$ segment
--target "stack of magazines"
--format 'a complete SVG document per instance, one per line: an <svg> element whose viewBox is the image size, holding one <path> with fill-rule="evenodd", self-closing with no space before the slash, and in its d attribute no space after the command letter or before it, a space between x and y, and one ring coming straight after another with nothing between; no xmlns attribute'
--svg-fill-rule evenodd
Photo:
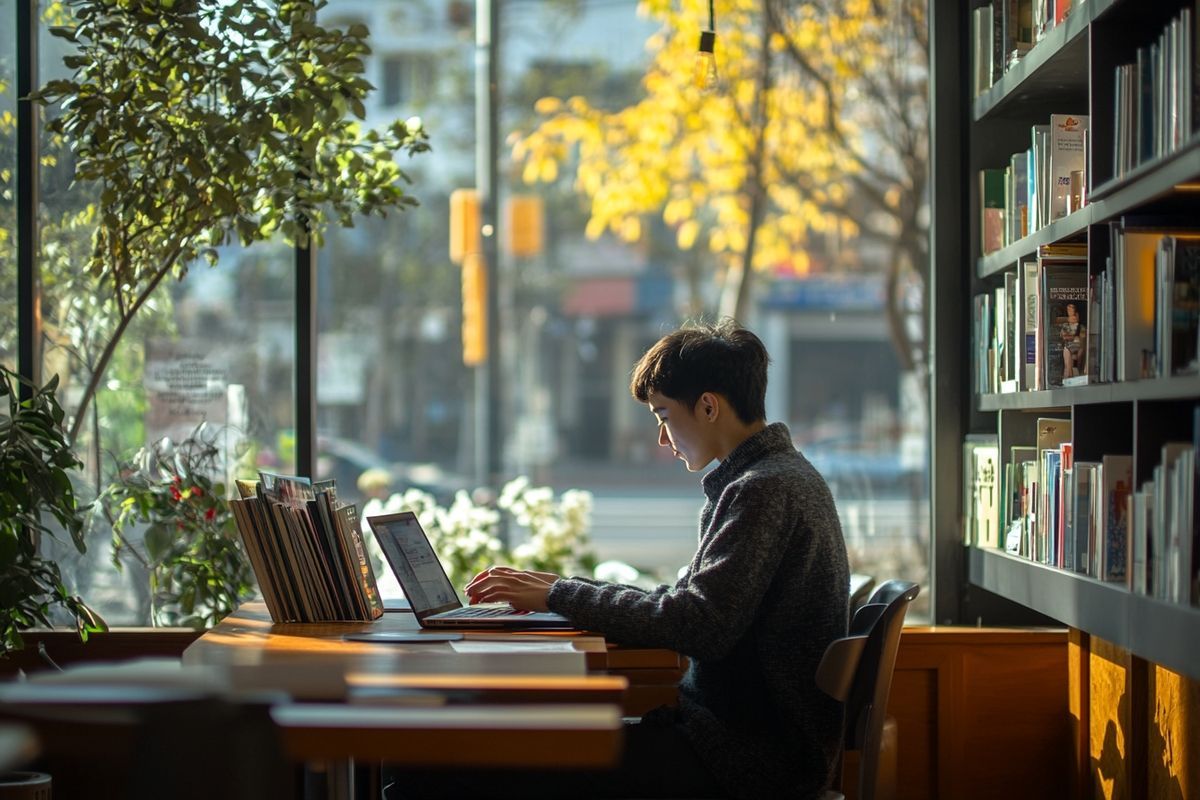
<svg viewBox="0 0 1200 800"><path fill-rule="evenodd" d="M355 504L338 501L335 481L311 482L308 478L290 477L260 471L260 481L236 481L240 498L230 502L248 555L270 614L274 622L370 621L382 616L383 608L373 570L365 550Z"/></svg>

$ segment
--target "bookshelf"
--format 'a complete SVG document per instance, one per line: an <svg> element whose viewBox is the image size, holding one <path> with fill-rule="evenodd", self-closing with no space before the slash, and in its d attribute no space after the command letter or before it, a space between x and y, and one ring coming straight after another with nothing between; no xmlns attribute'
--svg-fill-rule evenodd
<svg viewBox="0 0 1200 800"><path fill-rule="evenodd" d="M1145 659L1194 678L1200 677L1200 635L1183 635L1179 632L1200 632L1200 610L1129 593L1124 587L1069 573L996 550L970 548L968 560L968 574L972 583L1038 611L1064 624L1121 645Z"/></svg>
<svg viewBox="0 0 1200 800"><path fill-rule="evenodd" d="M1104 272L1111 248L1110 226L1128 215L1152 226L1157 219L1178 227L1180 217L1195 218L1188 227L1200 231L1200 108L1193 109L1190 135L1165 154L1148 158L1120 175L1114 162L1117 146L1118 66L1136 62L1139 48L1150 46L1183 10L1192 13L1191 36L1200 39L1198 0L1164 0L1150 5L1136 0L1074 0L1069 17L1049 31L989 88L972 98L969 80L959 79L961 169L957 195L934 180L935 272L943 287L957 288L960 307L950 314L952 295L935 293L934 338L943 347L954 329L972 331L972 298L1004 286L1005 277L1047 245L1087 243L1089 276ZM1132 454L1135 489L1152 475L1166 441L1196 441L1194 409L1200 405L1200 375L1187 375L1003 393L981 393L973 390L974 348L968 341L961 356L965 384L953 390L935 388L935 407L959 400L961 434L995 434L1001 453L1028 435L1039 415L1071 419L1076 460L1093 461L1109 453ZM1108 582L998 550L969 545L959 562L965 586L982 588L1020 606L1129 651L1132 656L1200 681L1200 607L1136 593L1124 583ZM1029 147L1031 125L1045 125L1051 114L1088 115L1087 205L983 255L983 228L978 172L1007 165L1010 156ZM972 9L987 4L974 0L956 19L968 66L972 57ZM948 79L951 41L938 42L935 19L935 82L940 68ZM935 102L934 141L947 142L955 110L940 115ZM954 266L939 251L939 241L957 247L961 265L970 265L961 277L948 276ZM935 227L956 221L962 233L956 238L938 234ZM1200 84L1195 63L1185 69ZM1200 106L1200 85L1191 95Z"/></svg>

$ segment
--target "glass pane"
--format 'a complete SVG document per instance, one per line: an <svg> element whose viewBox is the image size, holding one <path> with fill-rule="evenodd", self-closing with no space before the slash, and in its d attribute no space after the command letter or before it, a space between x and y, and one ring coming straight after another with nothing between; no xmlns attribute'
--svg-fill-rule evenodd
<svg viewBox="0 0 1200 800"><path fill-rule="evenodd" d="M9 24L15 21L16 11L15 0L0 0L0 20L7 21L0 31L0 294L5 300L0 306L0 365L16 370L17 354L17 307L13 299L17 294L15 220L16 164L16 24Z"/></svg>
<svg viewBox="0 0 1200 800"><path fill-rule="evenodd" d="M636 1L542 2L500 5L500 338L488 344L498 360L499 390L486 411L502 431L500 484L521 475L560 494L572 487L591 491L590 539L597 558L633 564L646 582L671 580L695 550L698 481L656 444L653 420L628 396L628 373L640 354L664 332L699 314L716 315L749 233L718 222L749 219L747 138L721 139L721 130L752 120L759 5L747 3L718 19L718 83L708 100L690 88L697 36L706 15L705 3L664 4L661 16L639 15ZM866 58L895 58L894 81L876 82L857 60L839 74L830 52L812 52L817 69L831 74L842 126L863 127L865 134L839 146L827 130L806 130L820 120L806 72L792 57L774 57L763 130L770 131L755 268L739 318L762 336L773 356L767 417L788 423L796 445L824 472L836 497L854 572L926 581L929 540L923 299L926 163L925 43L913 37L924 28L924 7L917 1L884 20L832 4L824 8ZM373 123L420 113L432 138L433 153L407 163L421 208L334 234L321 256L319 423L321 477L337 477L343 494L398 504L403 491L419 487L447 507L456 489L477 485L475 370L462 366L462 268L449 260L449 194L475 185L472 3L361 3L333 0L324 12L330 21L367 23L374 47L366 75L379 88L368 113ZM512 519L497 531L516 547L530 532ZM436 81L417 80L428 58L439 64ZM693 171L709 149L725 158ZM894 119L878 115L878 108L903 109ZM791 19L781 35L802 37ZM729 114L733 102L742 103L740 120Z"/></svg>
<svg viewBox="0 0 1200 800"><path fill-rule="evenodd" d="M203 477L230 488L234 477L250 477L259 466L288 473L294 470L294 273L292 248L281 243L219 247L216 267L202 261L176 269L147 295L137 312L123 317L108 280L100 280L78 268L91 252L96 186L74 182L70 148L48 134L42 141L40 289L44 331L41 345L44 376L60 375L60 394L83 466L83 496L89 500L147 475L164 497L173 476L187 473L171 455L158 471L138 472L137 452L167 439L179 446L206 424L200 435L214 447L213 457L198 466ZM134 521L124 530L124 546L114 554L113 523L121 507L111 499L93 507L87 554L79 555L68 544L47 542L44 547L62 564L65 581L112 625L174 624L186 617L181 599L172 604L151 595L150 569L167 563L187 524L169 504L154 507L148 520ZM39 51L42 81L65 76L65 43L45 29L67 10L54 3L43 12ZM202 496L182 481L178 490L193 498Z"/></svg>

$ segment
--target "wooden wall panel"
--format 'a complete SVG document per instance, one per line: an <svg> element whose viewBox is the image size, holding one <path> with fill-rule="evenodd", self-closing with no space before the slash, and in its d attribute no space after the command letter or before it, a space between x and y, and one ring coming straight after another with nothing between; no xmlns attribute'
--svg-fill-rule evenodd
<svg viewBox="0 0 1200 800"><path fill-rule="evenodd" d="M1098 800L1127 800L1131 797L1130 754L1133 747L1134 732L1131 726L1131 661L1128 651L1092 636L1089 663L1089 749L1092 796Z"/></svg>
<svg viewBox="0 0 1200 800"><path fill-rule="evenodd" d="M1147 754L1148 796L1165 800L1182 800L1200 797L1200 683L1156 665L1149 670Z"/></svg>
<svg viewBox="0 0 1200 800"><path fill-rule="evenodd" d="M1068 686L1067 631L934 627L907 627L901 639L889 709L899 725L900 769L898 796L904 800L920 798L1012 798L1060 800L1070 792L1072 747Z"/></svg>
<svg viewBox="0 0 1200 800"><path fill-rule="evenodd" d="M920 800L935 796L934 782L937 772L936 732L938 694L936 669L907 669L897 671L894 676L892 692L889 702L889 713L896 718L899 729L897 753L898 800Z"/></svg>

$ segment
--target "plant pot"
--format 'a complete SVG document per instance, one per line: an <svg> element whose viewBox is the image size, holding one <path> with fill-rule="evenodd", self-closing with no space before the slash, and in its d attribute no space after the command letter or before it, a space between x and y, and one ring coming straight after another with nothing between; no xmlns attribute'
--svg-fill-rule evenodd
<svg viewBox="0 0 1200 800"><path fill-rule="evenodd" d="M0 800L51 800L52 794L51 776L45 773L24 771L14 771L0 774Z"/></svg>

